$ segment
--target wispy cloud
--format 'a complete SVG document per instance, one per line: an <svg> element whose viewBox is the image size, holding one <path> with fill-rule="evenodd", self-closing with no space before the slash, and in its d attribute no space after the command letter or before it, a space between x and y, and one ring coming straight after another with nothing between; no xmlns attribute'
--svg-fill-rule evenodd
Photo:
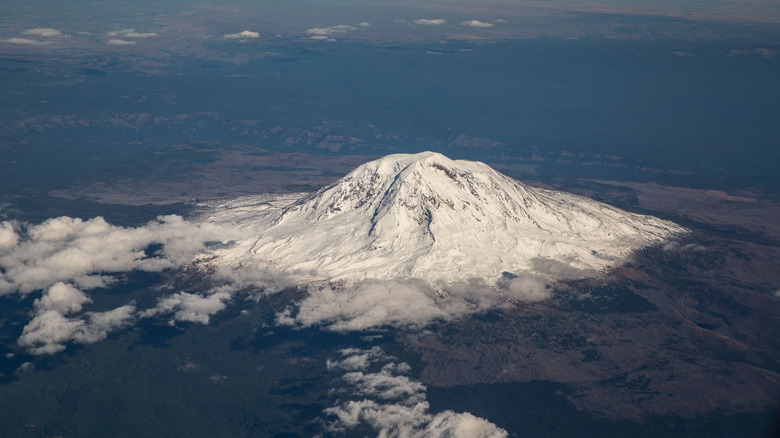
<svg viewBox="0 0 780 438"><path fill-rule="evenodd" d="M60 36L63 34L59 30L51 28L35 28L29 29L23 32L24 35L29 35L43 37L47 37L47 38Z"/></svg>
<svg viewBox="0 0 780 438"><path fill-rule="evenodd" d="M322 35L314 35L310 37L311 40L322 41L326 41L333 42L337 41L337 40L328 36Z"/></svg>
<svg viewBox="0 0 780 438"><path fill-rule="evenodd" d="M242 39L255 38L259 38L260 36L259 32L245 30L240 32L231 34L226 34L222 37L225 39Z"/></svg>
<svg viewBox="0 0 780 438"><path fill-rule="evenodd" d="M695 252L704 252L709 251L707 247L695 243L683 244L676 241L672 241L665 244L662 248L663 250L668 252L673 251L686 252L690 251Z"/></svg>
<svg viewBox="0 0 780 438"><path fill-rule="evenodd" d="M446 24L446 20L442 19L418 19L413 21L413 23L420 25L434 26L438 26Z"/></svg>
<svg viewBox="0 0 780 438"><path fill-rule="evenodd" d="M4 42L12 44L25 45L49 45L54 43L51 41L45 41L35 40L27 38L21 38L15 37L13 38L5 39Z"/></svg>
<svg viewBox="0 0 780 438"><path fill-rule="evenodd" d="M306 30L305 33L312 36L312 39L322 39L314 37L329 37L335 35L344 34L350 31L354 31L358 29L354 27L347 25L337 25L333 26L318 28L311 28Z"/></svg>
<svg viewBox="0 0 780 438"><path fill-rule="evenodd" d="M465 21L461 22L462 25L471 27L486 28L494 27L494 24L488 22L484 22L476 20L471 20L469 21Z"/></svg>
<svg viewBox="0 0 780 438"><path fill-rule="evenodd" d="M108 41L107 40L107 44L112 45L123 46L130 45L134 45L137 43L134 41L130 41L119 39L112 39Z"/></svg>
<svg viewBox="0 0 780 438"><path fill-rule="evenodd" d="M155 32L137 32L133 29L122 29L124 30L113 31L106 34L110 37L135 38L143 38L156 37L160 35Z"/></svg>

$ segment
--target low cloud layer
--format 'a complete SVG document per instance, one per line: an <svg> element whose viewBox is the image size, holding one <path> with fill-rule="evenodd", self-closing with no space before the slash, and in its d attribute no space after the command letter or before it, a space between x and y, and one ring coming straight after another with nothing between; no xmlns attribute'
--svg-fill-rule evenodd
<svg viewBox="0 0 780 438"><path fill-rule="evenodd" d="M321 281L309 283L294 272L279 272L262 259L241 259L236 263L225 262L221 257L255 241L230 223L191 222L173 215L161 216L145 225L133 228L114 226L99 217L87 220L67 217L54 218L37 225L8 222L0 222L0 295L18 295L39 294L34 301L33 316L18 343L37 355L61 351L67 343L87 343L104 338L108 333L142 318L165 318L170 323L210 323L213 316L227 307L240 290L260 297L277 292L287 287L305 287L306 297L277 312L276 324L297 327L317 327L338 332L385 328L420 329L433 322L445 322L495 309L515 307L517 302L534 302L551 298L553 289L550 282L557 278L580 278L585 274L565 262L543 259L532 261L533 271L504 275L491 284L479 279L438 284L412 278L331 283ZM180 290L161 297L153 308L137 309L134 302L108 312L91 312L92 299L88 291L109 287L120 281L117 274L134 270L156 272L188 266L196 260L208 271L214 286L207 290ZM376 358L364 353L351 357L353 371L361 371ZM332 365L346 369L346 362Z"/></svg>
<svg viewBox="0 0 780 438"><path fill-rule="evenodd" d="M425 386L405 375L411 370L408 364L392 362L396 359L387 355L376 346L370 350L346 349L340 352L342 359L328 362L330 371L340 369L347 371L341 379L345 386L334 390L347 400L323 411L331 420L327 427L332 431L340 432L362 425L369 425L380 437L451 437L492 438L507 437L507 432L486 420L467 413L456 413L449 410L435 414L429 412ZM359 371L353 371L357 363Z"/></svg>
<svg viewBox="0 0 780 438"><path fill-rule="evenodd" d="M137 318L135 305L131 303L106 312L86 312L73 316L93 301L84 290L108 287L116 282L115 274L134 270L157 272L189 264L211 242L224 242L241 236L236 230L212 224L194 224L176 216L162 216L140 227L128 228L111 225L99 217L88 220L66 217L53 218L37 225L6 222L0 223L0 295L26 295L40 291L41 295L34 302L33 318L24 328L18 344L34 354L49 354L64 350L66 343L92 343L103 339L112 331L126 326ZM190 294L184 292L162 299L156 308L141 315L148 316L172 313L174 320L208 323L210 315L222 309L230 296L227 291L214 290L207 294Z"/></svg>
<svg viewBox="0 0 780 438"><path fill-rule="evenodd" d="M490 286L479 280L462 283L453 283L435 288L424 281L413 279L385 280L371 280L345 285L317 284L309 286L307 297L297 303L295 308L290 307L277 314L277 323L297 327L321 326L333 331L355 331L385 327L419 329L435 321L449 321L469 315L509 306L516 301L532 302L545 300L552 296L552 289L545 278L537 274L526 274L500 280L495 286Z"/></svg>
<svg viewBox="0 0 780 438"><path fill-rule="evenodd" d="M38 290L46 289L58 282L68 282L83 289L103 287L111 283L112 279L103 274L136 270L156 272L185 265L211 241L225 241L236 237L240 234L235 230L208 223L197 224L186 221L177 215L161 216L141 227L127 228L111 225L100 217L84 220L78 218L62 217L50 219L38 225L23 226L4 221L0 237L3 243L0 247L0 295L15 293L25 294ZM161 246L150 254L146 252L152 244Z"/></svg>

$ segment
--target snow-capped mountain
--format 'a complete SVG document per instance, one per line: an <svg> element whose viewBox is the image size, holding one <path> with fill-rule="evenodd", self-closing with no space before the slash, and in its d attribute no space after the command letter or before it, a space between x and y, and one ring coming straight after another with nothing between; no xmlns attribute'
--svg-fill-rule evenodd
<svg viewBox="0 0 780 438"><path fill-rule="evenodd" d="M434 283L480 278L492 285L504 272L517 273L534 272L547 267L570 275L578 270L590 271L621 263L636 249L659 243L685 230L675 224L652 217L633 214L590 199L563 192L533 188L503 175L483 163L450 159L438 153L425 152L411 155L404 154L392 155L362 165L332 185L299 198L251 198L218 205L208 214L206 220L235 225L256 236L217 254L216 263L251 265L298 275L309 280L347 280L405 278L419 278Z"/></svg>

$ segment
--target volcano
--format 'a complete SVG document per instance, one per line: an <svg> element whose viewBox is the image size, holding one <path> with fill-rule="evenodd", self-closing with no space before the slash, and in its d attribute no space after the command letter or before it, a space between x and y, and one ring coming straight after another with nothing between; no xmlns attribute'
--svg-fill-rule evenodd
<svg viewBox="0 0 780 438"><path fill-rule="evenodd" d="M532 187L499 173L484 163L450 159L438 153L425 152L416 154L396 154L363 164L335 183L300 198L247 198L217 205L207 216L207 220L229 224L241 228L253 237L220 252L217 259L220 263L251 265L296 275L306 280L346 280L416 278L435 283L481 279L491 284L502 276L533 272L570 277L586 276L624 262L638 249L666 241L685 230L674 223L628 212L587 198L564 192Z"/></svg>

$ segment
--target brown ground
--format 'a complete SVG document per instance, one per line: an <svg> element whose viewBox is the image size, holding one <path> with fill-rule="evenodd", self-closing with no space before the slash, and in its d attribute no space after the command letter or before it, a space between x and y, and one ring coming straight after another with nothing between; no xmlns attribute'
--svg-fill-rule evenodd
<svg viewBox="0 0 780 438"><path fill-rule="evenodd" d="M579 408L607 417L640 420L643 416L673 414L689 417L718 411L728 413L765 411L777 405L780 394L780 325L780 245L775 238L780 235L780 224L775 220L778 204L743 195L642 184L611 182L600 188L600 195L608 197L605 187L630 187L641 208L675 214L695 221L692 233L674 249L653 248L636 255L631 263L613 270L602 279L561 283L554 299L542 303L521 305L513 310L442 326L425 335L406 335L398 339L421 356L427 365L422 374L423 383L436 386L521 381L548 380L570 384L575 390L567 397ZM624 188L613 196L627 197Z"/></svg>

